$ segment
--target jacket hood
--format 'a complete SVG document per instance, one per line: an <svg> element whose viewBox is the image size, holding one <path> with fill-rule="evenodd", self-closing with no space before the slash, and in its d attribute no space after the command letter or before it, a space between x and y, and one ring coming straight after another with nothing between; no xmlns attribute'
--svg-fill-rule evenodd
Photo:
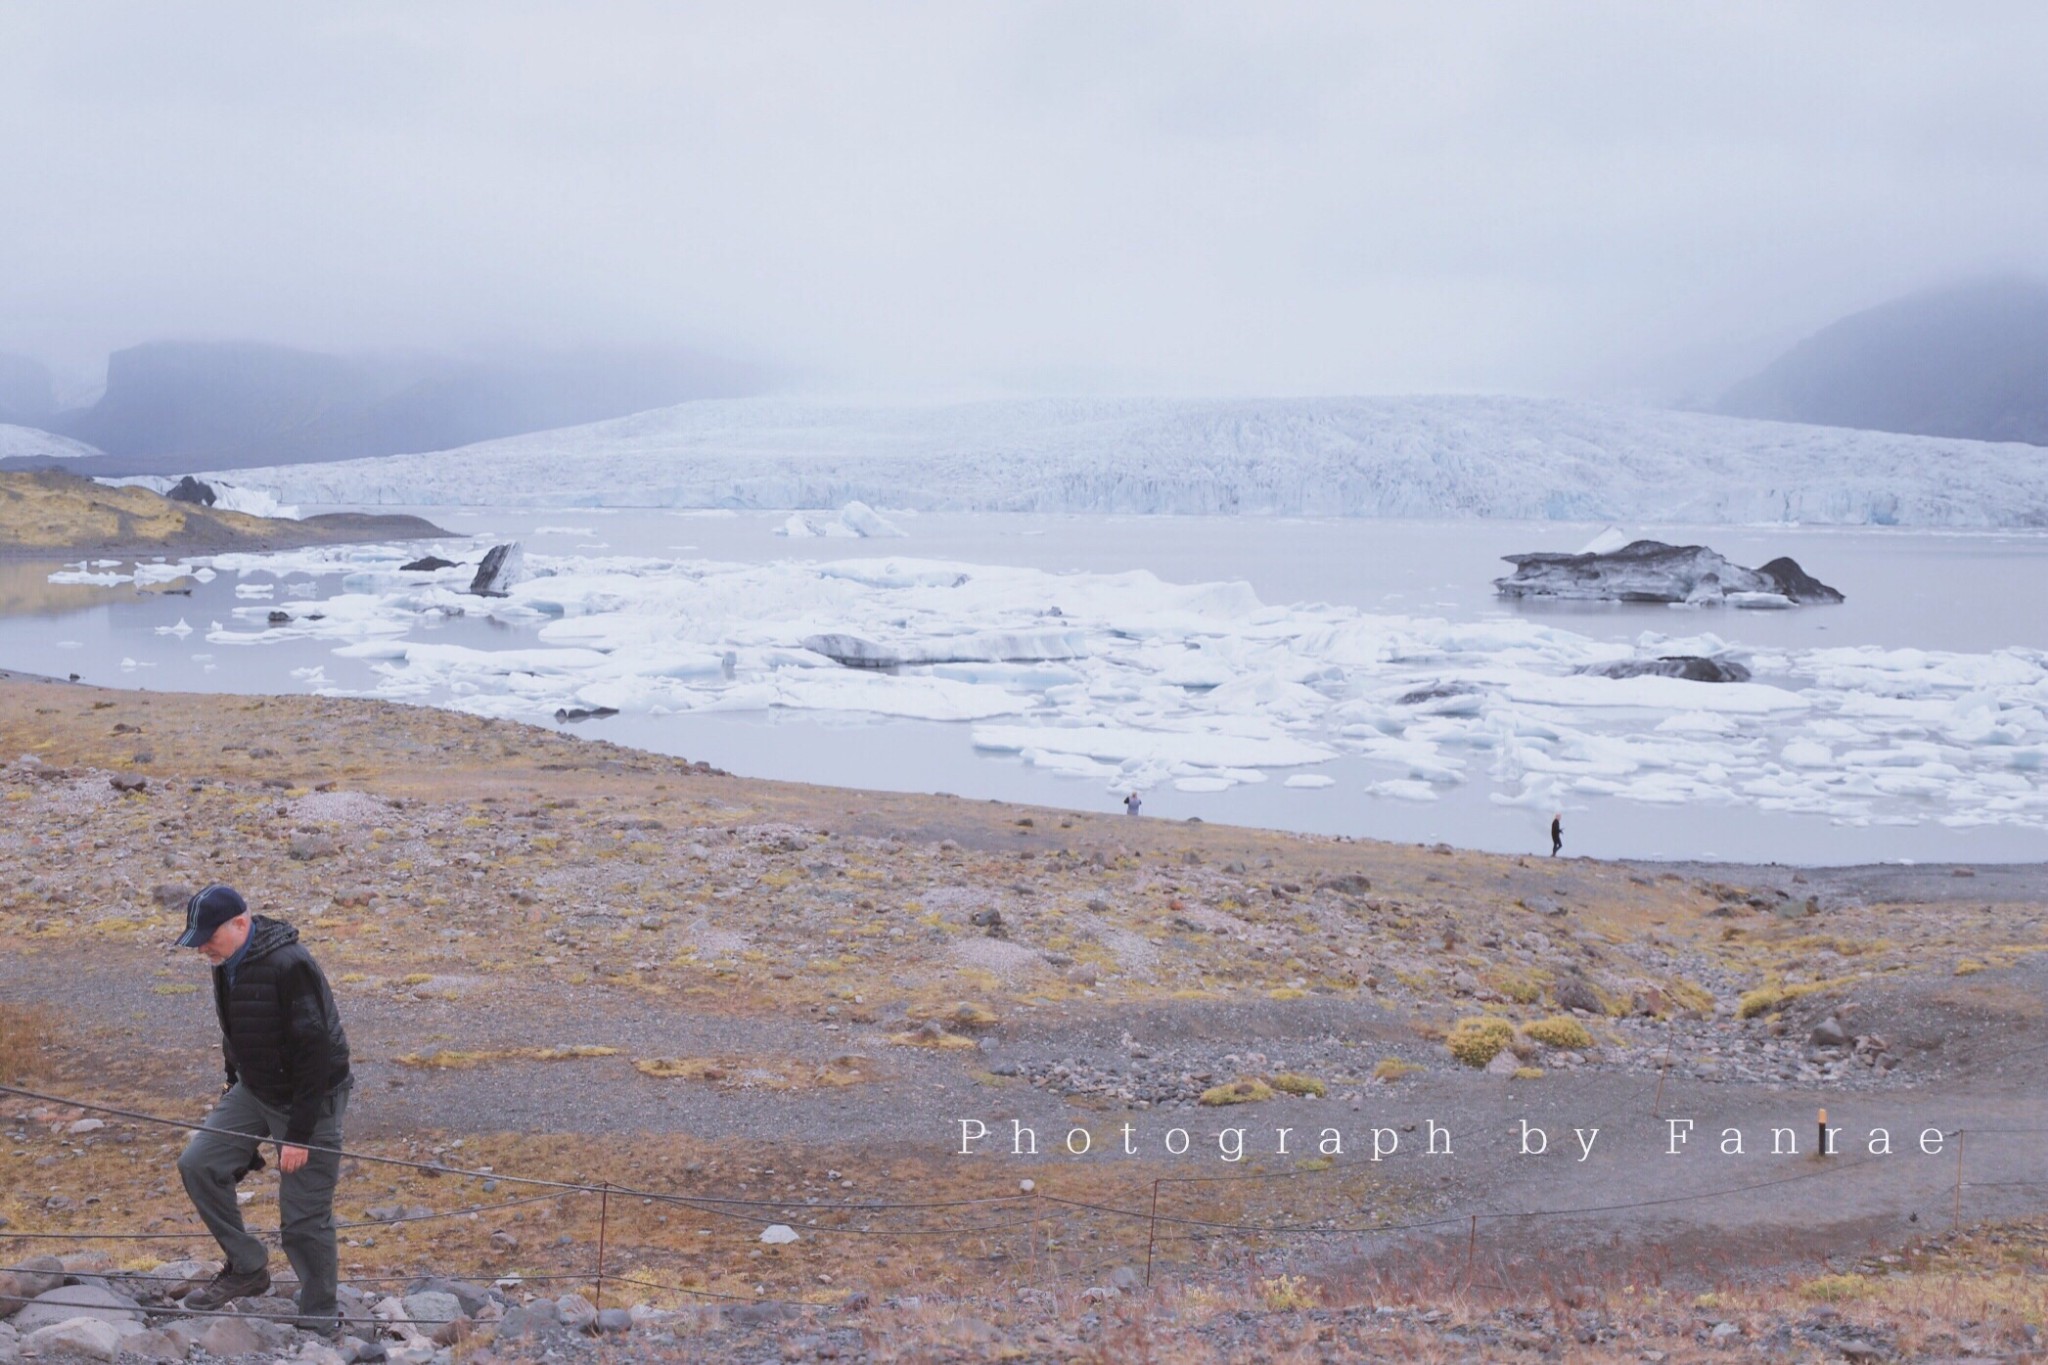
<svg viewBox="0 0 2048 1365"><path fill-rule="evenodd" d="M254 961L298 941L299 934L296 928L288 923L256 914L252 918L245 962Z"/></svg>

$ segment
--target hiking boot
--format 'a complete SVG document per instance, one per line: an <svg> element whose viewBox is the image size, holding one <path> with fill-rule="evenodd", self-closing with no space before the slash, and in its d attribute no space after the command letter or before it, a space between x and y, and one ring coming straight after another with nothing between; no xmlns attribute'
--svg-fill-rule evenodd
<svg viewBox="0 0 2048 1365"><path fill-rule="evenodd" d="M288 1325L303 1333L323 1339L329 1344L338 1346L346 1334L344 1322L337 1312L324 1315L296 1315L286 1319Z"/></svg>
<svg viewBox="0 0 2048 1365"><path fill-rule="evenodd" d="M184 1307L197 1311L209 1311L221 1309L230 1302L237 1299L262 1295L271 1288L271 1278L265 1266L248 1272L235 1272L225 1266L207 1285L187 1296L183 1303Z"/></svg>

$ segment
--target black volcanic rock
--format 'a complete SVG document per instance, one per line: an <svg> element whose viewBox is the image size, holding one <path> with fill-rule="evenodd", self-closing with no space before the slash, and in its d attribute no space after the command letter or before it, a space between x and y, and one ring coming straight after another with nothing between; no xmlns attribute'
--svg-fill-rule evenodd
<svg viewBox="0 0 2048 1365"><path fill-rule="evenodd" d="M432 555L428 555L400 566L402 571L410 571L429 572L454 566L455 562Z"/></svg>
<svg viewBox="0 0 2048 1365"><path fill-rule="evenodd" d="M1809 575L1790 557L1781 556L1759 567L1756 572L1776 585L1776 591L1796 602L1840 603L1845 599L1841 593Z"/></svg>
<svg viewBox="0 0 2048 1365"><path fill-rule="evenodd" d="M2048 444L2048 284L2024 278L1999 278L1916 294L1846 317L1806 339L1757 374L1728 390L1717 409L1724 414L1925 435Z"/></svg>
<svg viewBox="0 0 2048 1365"><path fill-rule="evenodd" d="M210 485L188 474L164 494L170 500L212 507L218 502L216 492Z"/></svg>
<svg viewBox="0 0 2048 1365"><path fill-rule="evenodd" d="M1647 676L1663 676L1703 682L1744 682L1750 680L1752 672L1744 665L1732 660L1690 655L1673 655L1588 666L1578 671L1582 673L1619 679Z"/></svg>
<svg viewBox="0 0 2048 1365"><path fill-rule="evenodd" d="M1677 546L1641 539L1610 553L1538 553L1504 556L1517 569L1513 575L1494 580L1498 594L1508 598L1752 606L1785 606L1797 603L1840 603L1843 594L1809 576L1791 558L1778 558L1760 570L1745 569L1704 546Z"/></svg>

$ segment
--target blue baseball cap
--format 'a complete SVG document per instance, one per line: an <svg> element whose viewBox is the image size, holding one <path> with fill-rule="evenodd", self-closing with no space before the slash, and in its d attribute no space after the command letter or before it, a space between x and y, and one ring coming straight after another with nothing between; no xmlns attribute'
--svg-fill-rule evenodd
<svg viewBox="0 0 2048 1365"><path fill-rule="evenodd" d="M174 946L196 949L208 942L221 925L248 912L242 896L228 885L216 883L209 885L190 897L186 906L187 920L186 929Z"/></svg>

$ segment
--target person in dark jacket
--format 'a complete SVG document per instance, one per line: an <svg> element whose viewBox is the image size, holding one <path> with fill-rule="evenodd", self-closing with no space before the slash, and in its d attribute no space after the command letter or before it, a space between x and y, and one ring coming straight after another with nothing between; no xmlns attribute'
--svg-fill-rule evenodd
<svg viewBox="0 0 2048 1365"><path fill-rule="evenodd" d="M1550 828L1550 834L1552 842L1551 856L1555 858L1561 850L1563 831L1560 812L1554 815Z"/></svg>
<svg viewBox="0 0 2048 1365"><path fill-rule="evenodd" d="M235 1195L236 1181L262 1163L258 1142L267 1138L278 1142L280 1229L284 1251L298 1278L298 1326L329 1333L337 1326L337 1252L332 1210L342 1143L342 1119L351 1086L347 1041L328 982L290 924L250 913L241 895L217 883L193 895L187 903L187 926L177 945L197 949L211 965L214 1001L221 1030L227 1089L178 1159L186 1193L224 1252L225 1264L211 1283L186 1298L188 1308L210 1310L269 1290L268 1251L244 1226Z"/></svg>

